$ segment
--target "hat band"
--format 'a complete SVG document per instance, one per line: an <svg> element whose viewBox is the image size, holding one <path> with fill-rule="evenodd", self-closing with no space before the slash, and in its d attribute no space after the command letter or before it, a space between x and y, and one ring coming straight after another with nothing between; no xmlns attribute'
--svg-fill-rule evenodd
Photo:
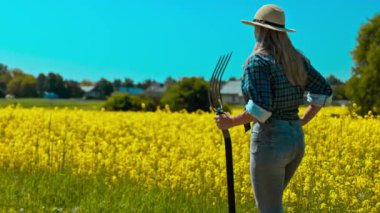
<svg viewBox="0 0 380 213"><path fill-rule="evenodd" d="M285 25L282 25L267 21L258 19L254 19L253 22L257 22L259 23L266 24L276 27L285 28Z"/></svg>

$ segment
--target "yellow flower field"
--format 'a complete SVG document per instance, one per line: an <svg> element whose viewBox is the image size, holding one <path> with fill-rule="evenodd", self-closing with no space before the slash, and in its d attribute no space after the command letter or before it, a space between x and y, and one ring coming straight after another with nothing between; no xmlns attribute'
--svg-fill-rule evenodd
<svg viewBox="0 0 380 213"><path fill-rule="evenodd" d="M7 107L0 109L0 168L28 172L43 170L54 172L70 169L75 175L90 176L100 174L106 174L105 182L110 185L117 185L119 181L126 178L153 187L185 190L190 195L207 194L211 202L227 198L226 185L224 144L221 132L217 129L213 119L213 113L176 113L165 110L154 112L115 112L56 109L52 110L39 108L27 109ZM317 211L328 212L377 212L380 208L380 117L369 115L364 118L348 112L347 108L331 107L322 110L320 114L304 128L307 147L305 157L285 193L285 205L288 212L313 212ZM243 127L236 127L231 130L233 150L236 199L243 205L253 200L249 174L249 133L244 133Z"/></svg>

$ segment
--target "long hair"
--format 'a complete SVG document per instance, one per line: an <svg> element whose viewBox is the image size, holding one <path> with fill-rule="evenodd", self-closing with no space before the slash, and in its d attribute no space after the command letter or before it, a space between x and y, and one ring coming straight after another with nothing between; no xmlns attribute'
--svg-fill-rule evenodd
<svg viewBox="0 0 380 213"><path fill-rule="evenodd" d="M296 49L295 48L292 43L286 32L282 32L268 29L263 27L255 26L256 41L255 46L253 52L254 54L271 55L274 59L282 68L286 77L291 84L295 86L305 86L307 79L307 73L305 69L305 63L309 63L305 56Z"/></svg>

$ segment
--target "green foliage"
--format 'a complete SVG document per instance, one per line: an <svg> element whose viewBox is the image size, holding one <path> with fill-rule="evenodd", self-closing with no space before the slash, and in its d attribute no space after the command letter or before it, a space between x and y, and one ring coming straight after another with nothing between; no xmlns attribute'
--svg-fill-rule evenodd
<svg viewBox="0 0 380 213"><path fill-rule="evenodd" d="M11 94L17 97L37 97L36 90L37 81L32 75L22 74L19 73L12 79L8 82L7 86L6 93Z"/></svg>
<svg viewBox="0 0 380 213"><path fill-rule="evenodd" d="M205 111L209 111L208 92L208 85L205 80L200 78L193 77L191 78L185 78L178 82L171 85L167 90L161 100L162 105L169 105L171 110L176 111L180 110L185 109L189 112L193 112L199 109Z"/></svg>
<svg viewBox="0 0 380 213"><path fill-rule="evenodd" d="M95 91L99 92L102 97L107 97L111 95L114 89L114 88L113 84L106 79L104 78L103 78L97 82L95 86Z"/></svg>
<svg viewBox="0 0 380 213"><path fill-rule="evenodd" d="M333 91L333 100L346 100L348 99L346 93L345 89L345 85L343 84L341 85L333 85L331 86Z"/></svg>
<svg viewBox="0 0 380 213"><path fill-rule="evenodd" d="M148 79L147 79L145 80L144 81L137 84L136 86L140 88L146 89L152 85L157 83L159 83L154 80Z"/></svg>
<svg viewBox="0 0 380 213"><path fill-rule="evenodd" d="M330 85L342 85L344 84L341 80L337 78L333 75L329 75L326 79L327 83Z"/></svg>
<svg viewBox="0 0 380 213"><path fill-rule="evenodd" d="M46 75L42 73L37 76L37 82L35 90L38 96L42 97L45 92L53 93L56 94L60 98L79 97L77 96L71 96L71 92L72 93L77 90L73 88L73 81L68 82L64 81L63 77L60 74L51 72Z"/></svg>
<svg viewBox="0 0 380 213"><path fill-rule="evenodd" d="M123 111L130 110L132 107L132 103L131 98L128 94L124 93L118 93L108 98L105 104L104 103L104 108L109 111Z"/></svg>
<svg viewBox="0 0 380 213"><path fill-rule="evenodd" d="M45 85L46 80L46 76L42 73L40 73L37 78L36 92L39 97L42 97L44 92L46 91L46 83Z"/></svg>
<svg viewBox="0 0 380 213"><path fill-rule="evenodd" d="M154 100L147 97L133 96L131 96L132 103L132 107L131 110L136 111L155 111L157 107L157 105Z"/></svg>
<svg viewBox="0 0 380 213"><path fill-rule="evenodd" d="M65 87L67 92L67 96L73 98L79 98L83 97L84 93L84 92L80 87L79 83L75 81L71 80L67 80L69 81L64 81Z"/></svg>
<svg viewBox="0 0 380 213"><path fill-rule="evenodd" d="M66 98L68 97L66 89L64 85L64 81L62 76L59 74L50 72L46 77L44 84L44 91L56 93L60 98Z"/></svg>
<svg viewBox="0 0 380 213"><path fill-rule="evenodd" d="M114 91L118 91L122 85L122 81L119 79L115 79L113 82Z"/></svg>
<svg viewBox="0 0 380 213"><path fill-rule="evenodd" d="M341 81L341 80L337 78L333 75L331 75L327 77L326 80L329 85L331 85L333 92L333 100L346 100L348 99L346 95L345 88L345 83Z"/></svg>
<svg viewBox="0 0 380 213"><path fill-rule="evenodd" d="M170 76L168 77L167 77L164 83L165 86L168 87L176 83L176 80Z"/></svg>
<svg viewBox="0 0 380 213"><path fill-rule="evenodd" d="M347 96L359 105L361 109L359 113L363 115L367 113L370 110L378 114L380 113L380 37L380 13L373 18L369 20L369 22L361 27L357 40L358 44L352 52L353 58L355 62L355 66L353 70L351 79L347 82L346 89Z"/></svg>
<svg viewBox="0 0 380 213"><path fill-rule="evenodd" d="M36 89L35 89L38 96L41 97L43 96L44 92L51 92L56 94L61 98L80 98L82 97L84 93L81 89L78 82L71 80L63 80L63 78L61 75L53 73L48 73L47 77L46 75L42 73L37 76L37 82Z"/></svg>
<svg viewBox="0 0 380 213"><path fill-rule="evenodd" d="M133 96L126 93L116 93L109 97L104 105L104 108L109 111L125 111L129 110L134 111L153 111L156 109L156 105L153 99L138 97L140 96Z"/></svg>
<svg viewBox="0 0 380 213"><path fill-rule="evenodd" d="M6 94L6 90L8 82L12 79L12 76L6 65L2 64L0 64L0 97L4 97Z"/></svg>
<svg viewBox="0 0 380 213"><path fill-rule="evenodd" d="M125 78L123 84L122 82L121 86L130 87L134 87L135 85L134 86L134 81L133 80L129 78Z"/></svg>

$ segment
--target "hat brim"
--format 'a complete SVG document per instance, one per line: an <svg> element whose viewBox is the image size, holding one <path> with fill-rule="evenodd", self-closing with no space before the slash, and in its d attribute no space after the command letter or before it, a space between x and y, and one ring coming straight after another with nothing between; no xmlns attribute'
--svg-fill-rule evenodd
<svg viewBox="0 0 380 213"><path fill-rule="evenodd" d="M283 28L279 27L276 27L268 24L258 23L260 22L255 22L244 20L240 21L244 24L255 26L259 26L274 30L284 32L296 32L296 30L292 29Z"/></svg>

